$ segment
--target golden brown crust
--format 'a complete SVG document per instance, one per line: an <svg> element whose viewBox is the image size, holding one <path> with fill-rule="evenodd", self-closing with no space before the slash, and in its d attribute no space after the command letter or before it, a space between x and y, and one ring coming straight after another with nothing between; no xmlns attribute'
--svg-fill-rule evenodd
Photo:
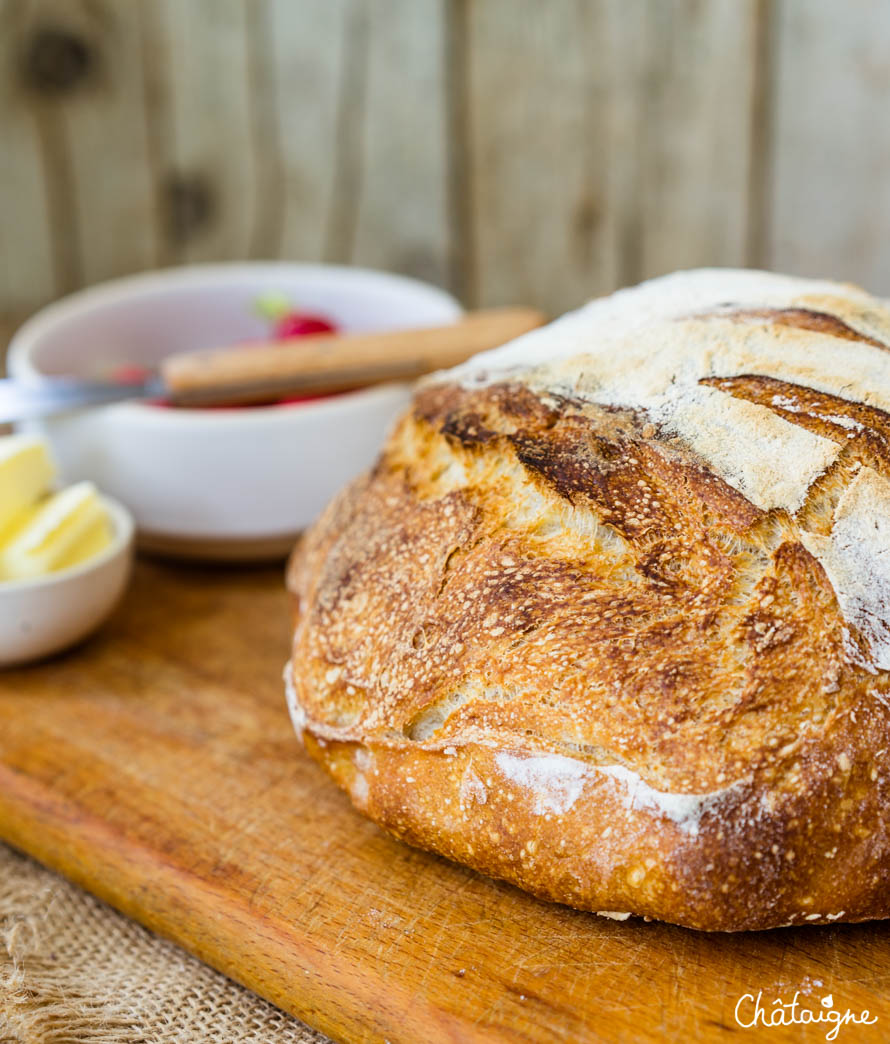
<svg viewBox="0 0 890 1044"><path fill-rule="evenodd" d="M300 544L289 567L289 586L299 601L291 673L292 705L308 748L367 815L399 836L546 897L589 910L640 914L713 931L764 928L790 923L846 921L889 916L886 749L890 748L890 687L886 673L869 665L863 638L843 617L827 573L801 541L801 525L817 533L859 463L885 470L884 440L890 416L880 410L753 375L724 380L725 393L785 411L786 418L844 446L838 459L812 487L800 511L763 510L711 471L701 457L638 411L582 402L506 380L475 388L436 383L423 389L393 434L376 469L342 494Z"/></svg>

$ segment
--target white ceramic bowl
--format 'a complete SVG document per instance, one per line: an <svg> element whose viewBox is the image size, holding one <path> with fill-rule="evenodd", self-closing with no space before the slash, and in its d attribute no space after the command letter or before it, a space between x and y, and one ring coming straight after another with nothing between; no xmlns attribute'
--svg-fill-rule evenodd
<svg viewBox="0 0 890 1044"><path fill-rule="evenodd" d="M201 557L258 558L284 553L299 531L309 524L338 489L373 462L391 422L409 400L409 385L391 384L304 403L237 410L174 410L133 402L81 411L28 427L50 439L65 483L87 478L129 506L135 518L140 546ZM31 381L44 374L84 373L102 365L130 362L152 365L171 352L219 346L268 336L268 324L253 313L252 305L261 294L280 291L301 308L329 316L347 331L382 330L448 324L461 315L460 305L444 291L404 277L348 267L286 263L237 263L170 269L116 281L77 293L44 309L18 330L10 346L7 365L12 376Z"/></svg>
<svg viewBox="0 0 890 1044"><path fill-rule="evenodd" d="M111 520L114 533L112 544L95 557L73 567L33 579L0 582L0 666L9 666L35 660L66 648L85 637L105 620L122 594L130 574L134 527L132 517L124 507L110 498L102 497Z"/></svg>

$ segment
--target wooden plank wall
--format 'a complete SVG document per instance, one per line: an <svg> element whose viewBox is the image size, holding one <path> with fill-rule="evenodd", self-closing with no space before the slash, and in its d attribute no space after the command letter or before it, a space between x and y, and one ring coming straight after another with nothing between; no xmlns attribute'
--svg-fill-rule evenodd
<svg viewBox="0 0 890 1044"><path fill-rule="evenodd" d="M879 0L465 0L0 0L0 316L19 316L78 286L158 265L218 259L275 257L357 263L410 273L451 288L470 305L525 301L558 313L592 295L672 268L704 264L756 265L854 279L890 295L890 7Z"/></svg>

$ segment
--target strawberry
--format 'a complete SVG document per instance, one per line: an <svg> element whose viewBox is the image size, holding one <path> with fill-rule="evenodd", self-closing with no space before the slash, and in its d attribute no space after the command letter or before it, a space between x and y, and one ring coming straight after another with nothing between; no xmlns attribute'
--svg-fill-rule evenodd
<svg viewBox="0 0 890 1044"><path fill-rule="evenodd" d="M277 321L274 328L274 337L278 340L282 340L320 334L332 334L337 332L335 325L323 317L306 313L293 312L286 315Z"/></svg>
<svg viewBox="0 0 890 1044"><path fill-rule="evenodd" d="M271 293L261 296L255 303L255 309L263 317L273 322L273 337L277 340L284 340L313 335L333 334L339 331L336 324L324 316L295 309L287 298L279 293Z"/></svg>

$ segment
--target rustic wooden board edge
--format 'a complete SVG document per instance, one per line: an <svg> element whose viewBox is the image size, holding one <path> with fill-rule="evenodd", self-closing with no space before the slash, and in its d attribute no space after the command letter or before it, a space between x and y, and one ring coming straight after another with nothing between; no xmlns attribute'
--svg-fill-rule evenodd
<svg viewBox="0 0 890 1044"><path fill-rule="evenodd" d="M248 905L198 874L190 874L171 863L159 872L151 853L121 839L95 817L0 764L0 837L164 938L169 939L220 972L332 1038L352 1041L381 1038L415 1044L421 1040L463 1040L484 1042L503 1039L481 1031L468 1038L465 1025L453 1024L448 1013L424 1004L423 1000L345 961L341 963L298 932L286 933L266 919L265 958L252 975L241 975L231 954L243 945L244 932L256 932L257 915L245 916ZM153 883L136 892L127 892L120 883L134 879ZM202 908L186 902L186 896L201 894L211 915L203 915ZM297 986L292 969L296 966L304 973ZM428 1036L431 1024L442 1030L436 1037ZM97 874L97 850L103 857L102 870ZM369 1022L368 1012L377 1012L376 1023ZM170 907L178 908L179 918L171 916Z"/></svg>

